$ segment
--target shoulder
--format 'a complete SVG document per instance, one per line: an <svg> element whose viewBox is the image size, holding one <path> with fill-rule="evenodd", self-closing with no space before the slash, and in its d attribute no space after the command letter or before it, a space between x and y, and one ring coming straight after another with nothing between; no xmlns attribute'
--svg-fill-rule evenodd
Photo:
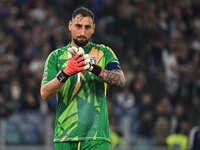
<svg viewBox="0 0 200 150"><path fill-rule="evenodd" d="M67 49L71 46L69 45L62 47L57 49L51 52L55 55L61 55L67 51Z"/></svg>
<svg viewBox="0 0 200 150"><path fill-rule="evenodd" d="M97 44L91 43L94 48L99 50L106 51L112 51L112 49L110 47L103 44Z"/></svg>
<svg viewBox="0 0 200 150"><path fill-rule="evenodd" d="M62 47L52 51L49 55L49 57L58 57L66 52L69 47L69 45L68 45L64 47Z"/></svg>
<svg viewBox="0 0 200 150"><path fill-rule="evenodd" d="M114 52L113 51L110 47L103 44L97 44L91 43L92 47L97 50L100 51L101 51L106 55L114 55L115 56Z"/></svg>

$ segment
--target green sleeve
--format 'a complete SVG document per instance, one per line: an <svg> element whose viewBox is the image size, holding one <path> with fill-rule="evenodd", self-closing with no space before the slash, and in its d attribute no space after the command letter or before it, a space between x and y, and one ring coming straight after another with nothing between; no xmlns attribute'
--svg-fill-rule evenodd
<svg viewBox="0 0 200 150"><path fill-rule="evenodd" d="M42 81L41 85L42 83L42 85L50 81L55 78L56 74L58 73L57 64L57 62L56 64L58 58L57 58L55 54L56 54L55 51L51 53L46 60L44 70Z"/></svg>
<svg viewBox="0 0 200 150"><path fill-rule="evenodd" d="M104 60L106 60L105 65L106 67L107 65L107 64L113 61L117 62L119 64L118 58L117 57L111 48L107 47L107 50L105 54L106 59Z"/></svg>

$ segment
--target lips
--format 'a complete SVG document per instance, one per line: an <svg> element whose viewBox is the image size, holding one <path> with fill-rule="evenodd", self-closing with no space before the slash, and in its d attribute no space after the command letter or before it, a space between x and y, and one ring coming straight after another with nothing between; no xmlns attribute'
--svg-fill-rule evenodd
<svg viewBox="0 0 200 150"><path fill-rule="evenodd" d="M78 37L78 40L82 41L86 39L85 37Z"/></svg>

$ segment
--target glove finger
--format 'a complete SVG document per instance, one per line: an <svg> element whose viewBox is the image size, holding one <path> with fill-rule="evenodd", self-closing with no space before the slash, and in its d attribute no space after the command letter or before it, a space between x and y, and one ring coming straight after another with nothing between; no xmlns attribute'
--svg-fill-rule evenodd
<svg viewBox="0 0 200 150"><path fill-rule="evenodd" d="M69 51L68 54L68 58L72 58L72 55Z"/></svg>
<svg viewBox="0 0 200 150"><path fill-rule="evenodd" d="M90 68L90 64L88 63L84 66L84 70L88 70Z"/></svg>
<svg viewBox="0 0 200 150"><path fill-rule="evenodd" d="M85 70L85 65L80 67L79 68L78 70L79 72Z"/></svg>
<svg viewBox="0 0 200 150"><path fill-rule="evenodd" d="M90 61L90 59L86 59L81 61L78 63L78 66L80 66L88 64Z"/></svg>
<svg viewBox="0 0 200 150"><path fill-rule="evenodd" d="M77 54L82 55L86 54L84 52L84 50L81 46L80 48L79 46Z"/></svg>
<svg viewBox="0 0 200 150"><path fill-rule="evenodd" d="M90 66L88 70L88 71L92 71L93 69L93 67L90 62L89 65Z"/></svg>
<svg viewBox="0 0 200 150"><path fill-rule="evenodd" d="M85 59L84 56L82 56L76 59L77 64L78 63L79 63ZM78 54L77 53L77 55L78 55ZM80 55L79 54L79 56L80 56Z"/></svg>
<svg viewBox="0 0 200 150"><path fill-rule="evenodd" d="M72 48L71 47L67 49L69 53L73 54L74 53Z"/></svg>
<svg viewBox="0 0 200 150"><path fill-rule="evenodd" d="M86 54L82 56L84 56L84 59L88 59L90 57L88 56L90 55Z"/></svg>
<svg viewBox="0 0 200 150"><path fill-rule="evenodd" d="M84 60L84 59L87 60L86 62L88 62L88 59L90 62L89 56L90 55L86 54L80 57L80 54L79 57L76 61L78 62L78 63Z"/></svg>
<svg viewBox="0 0 200 150"><path fill-rule="evenodd" d="M74 58L73 59L77 60L78 59L80 55L76 54Z"/></svg>
<svg viewBox="0 0 200 150"><path fill-rule="evenodd" d="M77 54L78 50L78 48L74 46L72 46L72 49L75 54L73 55Z"/></svg>
<svg viewBox="0 0 200 150"><path fill-rule="evenodd" d="M78 64L79 67L85 65L86 64L85 61L82 61L79 63Z"/></svg>
<svg viewBox="0 0 200 150"><path fill-rule="evenodd" d="M85 59L85 64L89 63L90 61L90 59L88 58Z"/></svg>
<svg viewBox="0 0 200 150"><path fill-rule="evenodd" d="M90 59L86 59L84 60L79 62L78 65L79 66L87 65L90 61Z"/></svg>
<svg viewBox="0 0 200 150"><path fill-rule="evenodd" d="M68 52L72 54L73 55L75 55L77 53L78 49L75 47L70 47L69 49L68 47Z"/></svg>

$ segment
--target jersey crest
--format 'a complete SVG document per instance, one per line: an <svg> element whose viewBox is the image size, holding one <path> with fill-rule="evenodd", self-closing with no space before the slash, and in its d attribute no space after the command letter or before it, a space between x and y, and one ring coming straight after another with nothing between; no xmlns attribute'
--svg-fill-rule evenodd
<svg viewBox="0 0 200 150"><path fill-rule="evenodd" d="M90 57L90 62L94 64L97 64L97 57L93 56Z"/></svg>

